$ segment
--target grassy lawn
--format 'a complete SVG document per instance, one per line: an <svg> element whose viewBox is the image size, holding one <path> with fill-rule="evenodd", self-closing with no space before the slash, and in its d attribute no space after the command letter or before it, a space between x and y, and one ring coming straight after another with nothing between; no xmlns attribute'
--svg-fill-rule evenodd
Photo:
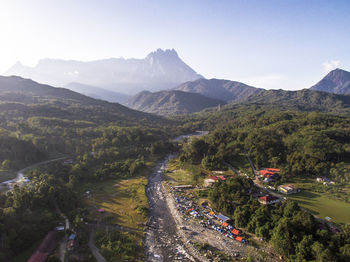
<svg viewBox="0 0 350 262"><path fill-rule="evenodd" d="M10 180L16 177L16 172L14 171L4 170L0 169L0 182L4 182L5 181Z"/></svg>
<svg viewBox="0 0 350 262"><path fill-rule="evenodd" d="M193 181L191 176L188 171L180 169L176 169L178 170L171 171L166 173L165 175L166 179L171 181L175 184L173 185L183 185L192 184Z"/></svg>
<svg viewBox="0 0 350 262"><path fill-rule="evenodd" d="M303 191L301 192L287 197L296 201L303 207L309 210L315 215L323 219L327 216L331 217L333 222L340 223L350 223L350 204L345 202L329 198L327 195L319 193L307 191Z"/></svg>
<svg viewBox="0 0 350 262"><path fill-rule="evenodd" d="M93 196L83 199L90 212L89 217L90 220L99 221L104 221L110 224L115 224L139 230L142 232L143 226L147 219L147 213L148 203L145 191L147 183L147 179L144 175L139 177L123 180L110 180L98 183L86 185L85 190L90 190ZM101 208L105 209L105 213L101 214L96 211Z"/></svg>

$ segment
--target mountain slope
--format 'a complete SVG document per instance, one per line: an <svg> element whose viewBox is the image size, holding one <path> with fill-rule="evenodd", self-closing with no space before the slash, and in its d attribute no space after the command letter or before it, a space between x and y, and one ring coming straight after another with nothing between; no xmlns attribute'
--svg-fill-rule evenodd
<svg viewBox="0 0 350 262"><path fill-rule="evenodd" d="M114 102L123 104L127 102L130 97L128 95L104 89L92 86L74 82L69 84L65 86L64 87L71 90L85 95L96 99L101 99L109 102L116 103Z"/></svg>
<svg viewBox="0 0 350 262"><path fill-rule="evenodd" d="M229 102L241 101L254 94L260 93L263 89L252 87L242 83L228 80L214 79L198 79L198 80L187 82L180 85L174 88L174 90L178 90L186 92L197 93L201 94L208 97L217 99Z"/></svg>
<svg viewBox="0 0 350 262"><path fill-rule="evenodd" d="M24 79L20 77L8 77L0 76L0 107L2 115L8 118L15 117L19 117L27 119L31 117L63 117L67 119L81 121L90 121L99 124L109 122L117 122L122 125L132 125L139 121L152 121L157 120L157 117L130 109L117 103L111 103L104 101L91 98L64 88L56 88L51 86L40 84L29 79Z"/></svg>
<svg viewBox="0 0 350 262"><path fill-rule="evenodd" d="M317 91L306 89L302 90L295 91L275 90L267 90L262 92L257 95L251 96L244 101L244 104L267 105L280 108L281 109L294 109L304 111L320 111L325 112L348 113L350 112L350 95L341 95L324 92Z"/></svg>
<svg viewBox="0 0 350 262"><path fill-rule="evenodd" d="M329 73L320 81L315 85L310 88L312 90L323 91L338 94L350 94L350 72L340 69L335 69Z"/></svg>
<svg viewBox="0 0 350 262"><path fill-rule="evenodd" d="M184 82L198 79L202 77L180 59L175 50L165 50L160 49L151 53L145 59L134 59L114 58L87 62L83 62L70 60L48 59L40 60L38 64L34 67L23 66L21 63L17 63L4 74L9 75L16 75L32 79L39 82L49 84L55 86L64 86L70 83L74 82L97 87L127 94L135 94L140 91L145 90L160 90L170 88Z"/></svg>
<svg viewBox="0 0 350 262"><path fill-rule="evenodd" d="M200 94L186 92L174 90L168 91L162 91L153 93L148 91L144 91L140 93L135 96L130 100L127 105L134 109L150 113L154 113L162 115L181 114L187 114L197 112L202 110L205 108L212 107L225 104L225 102L221 100L206 97Z"/></svg>

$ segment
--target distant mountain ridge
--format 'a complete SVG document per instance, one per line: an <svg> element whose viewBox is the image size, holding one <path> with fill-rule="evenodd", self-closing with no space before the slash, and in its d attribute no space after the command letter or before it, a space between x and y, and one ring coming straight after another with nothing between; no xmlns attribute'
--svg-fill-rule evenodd
<svg viewBox="0 0 350 262"><path fill-rule="evenodd" d="M71 90L85 95L96 99L99 99L114 103L119 103L124 104L131 98L128 95L116 92L109 90L96 87L79 83L71 83L63 87Z"/></svg>
<svg viewBox="0 0 350 262"><path fill-rule="evenodd" d="M274 107L280 109L288 109L304 111L315 111L326 112L343 113L350 114L350 95L342 95L319 91L307 89L295 91L277 90L266 90L256 95L251 96L245 100L242 104L253 104L261 106L262 105ZM238 104L236 102L233 106ZM230 105L227 106L229 109Z"/></svg>
<svg viewBox="0 0 350 262"><path fill-rule="evenodd" d="M67 117L79 114L80 110L84 110L89 113L83 117L87 119L93 118L110 119L110 121L123 121L124 123L132 119L151 119L155 118L151 115L128 108L118 103L110 103L102 100L98 100L64 88L58 88L38 83L30 79L26 79L16 76L7 77L5 76L0 76L0 109L4 112L11 108L15 108L20 111L23 110L23 115L29 115L29 110L44 108L46 108L40 111L40 116L52 116L56 114L60 114L64 111ZM27 107L31 109L24 109Z"/></svg>
<svg viewBox="0 0 350 262"><path fill-rule="evenodd" d="M312 90L322 91L327 92L338 94L350 94L350 72L338 68L334 70L333 70L327 74L324 78L315 85L310 88Z"/></svg>
<svg viewBox="0 0 350 262"><path fill-rule="evenodd" d="M187 92L196 93L201 94L208 97L225 101L229 103L233 102L242 101L250 96L259 93L265 89L256 88L243 83L234 81L219 79L197 79L199 80L189 81L184 83L172 89Z"/></svg>
<svg viewBox="0 0 350 262"><path fill-rule="evenodd" d="M153 92L145 91L141 92L133 97L128 101L127 106L140 111L162 115L166 115L187 114L198 112L206 108L225 104L224 101L207 97L200 94L194 93L185 92L176 90L169 90L151 93Z"/></svg>
<svg viewBox="0 0 350 262"><path fill-rule="evenodd" d="M143 59L134 59L114 58L85 62L71 60L49 59L40 60L35 67L31 67L25 66L18 62L7 71L4 75L15 75L32 79L38 82L60 87L65 86L73 82L96 87L126 94L135 94L143 90L149 90L156 91L164 89L168 89L178 85L181 83L202 78L202 76L196 73L192 68L182 61L174 49L168 50L157 49L159 50L152 52Z"/></svg>

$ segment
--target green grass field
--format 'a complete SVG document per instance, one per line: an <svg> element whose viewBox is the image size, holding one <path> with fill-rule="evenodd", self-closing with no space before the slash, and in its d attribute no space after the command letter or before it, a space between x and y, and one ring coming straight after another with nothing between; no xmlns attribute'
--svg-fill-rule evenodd
<svg viewBox="0 0 350 262"><path fill-rule="evenodd" d="M331 222L340 223L350 223L350 204L345 202L330 198L325 194L307 191L303 191L299 193L287 197L296 201L303 207L311 211L315 215L323 219L327 216L332 218Z"/></svg>
<svg viewBox="0 0 350 262"><path fill-rule="evenodd" d="M166 179L171 181L176 185L183 185L192 184L193 181L191 176L188 171L180 169L179 169L172 171L165 174Z"/></svg>
<svg viewBox="0 0 350 262"><path fill-rule="evenodd" d="M104 220L106 222L123 226L143 231L143 226L147 219L147 213L148 203L145 191L147 183L147 178L143 176L124 180L110 180L94 184L90 184L86 190L90 190L92 192L92 196L84 199L84 203L88 207L90 212L89 219L96 221ZM105 213L101 214L96 211L101 208L105 209Z"/></svg>

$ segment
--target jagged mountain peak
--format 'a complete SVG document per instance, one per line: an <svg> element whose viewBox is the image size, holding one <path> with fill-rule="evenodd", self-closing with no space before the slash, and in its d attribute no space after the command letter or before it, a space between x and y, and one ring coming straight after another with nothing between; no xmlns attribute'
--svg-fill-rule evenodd
<svg viewBox="0 0 350 262"><path fill-rule="evenodd" d="M183 82L195 80L202 77L198 74L180 58L174 49L158 49L143 59L138 59L132 58L128 59L120 58L111 58L85 62L72 60L67 60L46 58L39 61L37 65L33 67L29 67L18 64L7 71L4 75L17 75L37 81L55 86L65 86L71 82L75 82L116 92L128 94L135 94L143 90L147 90L156 91L165 89L169 89Z"/></svg>

